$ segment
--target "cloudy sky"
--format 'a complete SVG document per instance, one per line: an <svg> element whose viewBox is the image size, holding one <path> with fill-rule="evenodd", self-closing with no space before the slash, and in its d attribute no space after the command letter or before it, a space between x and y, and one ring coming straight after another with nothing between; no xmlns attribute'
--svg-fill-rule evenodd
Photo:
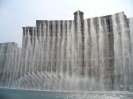
<svg viewBox="0 0 133 99"><path fill-rule="evenodd" d="M84 18L88 18L92 17L105 15L112 14L119 12L124 11L128 18L129 17L133 17L133 0L0 0L0 42L14 42L18 43L18 46L21 47L22 39L22 27L27 26L35 26L36 19L37 20L58 20L63 19L61 20L73 19L73 12L77 11L78 9L84 12Z"/></svg>

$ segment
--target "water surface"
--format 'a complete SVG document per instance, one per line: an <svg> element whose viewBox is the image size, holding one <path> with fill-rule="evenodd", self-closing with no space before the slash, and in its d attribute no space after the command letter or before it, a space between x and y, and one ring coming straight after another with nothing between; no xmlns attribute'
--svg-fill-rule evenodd
<svg viewBox="0 0 133 99"><path fill-rule="evenodd" d="M32 91L20 90L4 89L0 89L0 99L133 99L133 94L127 93L121 92L123 93L109 92L92 92L88 93L72 92L57 92L41 91Z"/></svg>

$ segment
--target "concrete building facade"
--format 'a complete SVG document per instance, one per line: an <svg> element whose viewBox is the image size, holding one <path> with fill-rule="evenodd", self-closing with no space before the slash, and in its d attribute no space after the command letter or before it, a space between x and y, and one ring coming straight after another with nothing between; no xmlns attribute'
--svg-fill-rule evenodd
<svg viewBox="0 0 133 99"><path fill-rule="evenodd" d="M88 74L89 75L96 75L97 79L101 78L100 77L101 71L104 76L105 82L105 83L113 85L114 81L115 57L115 53L114 42L115 44L114 35L116 29L119 33L120 39L121 37L121 29L122 23L124 24L124 28L127 29L127 35L130 36L129 29L129 20L124 13L124 12L117 13L115 14L98 17L84 19L84 13L80 11L76 11L75 13L74 11L74 19L72 20L36 20L36 26L34 27L23 27L23 41L22 48L23 58L25 58L27 49L31 50L29 46L32 46L33 51L32 49L33 56L39 55L46 56L42 58L39 59L43 61L39 61L35 64L38 64L38 70L56 71L60 72L62 70L56 67L61 66L63 66L60 68L63 68L63 72L64 72L68 69L69 69L70 75L73 70L77 72L77 71L82 75ZM76 67L76 69L72 69L72 65ZM71 64L70 68L67 68L67 67ZM104 66L105 67L101 70L102 66ZM116 23L118 25L115 27ZM40 47L38 46L43 46L45 47ZM41 53L41 50L43 54L39 54ZM77 68L80 68L79 71ZM115 28L120 28L118 29ZM57 60L59 59L60 61Z"/></svg>

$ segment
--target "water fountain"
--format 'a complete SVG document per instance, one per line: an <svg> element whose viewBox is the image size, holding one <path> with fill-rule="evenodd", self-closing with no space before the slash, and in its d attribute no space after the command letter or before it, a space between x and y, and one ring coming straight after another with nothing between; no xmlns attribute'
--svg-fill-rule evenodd
<svg viewBox="0 0 133 99"><path fill-rule="evenodd" d="M108 91L114 92L119 91L123 93L127 91L132 92L133 90L133 58L132 60L133 54L133 37L132 39L133 31L133 18L129 19L129 29L126 23L123 13L121 13L112 15L113 38L114 56L108 57L109 56L106 51L108 49L109 51L109 43L110 43L108 39L110 39L108 35L111 34L108 30L108 26L107 26L105 18L99 17L97 19L97 25L95 22L96 18L84 19L83 23L84 27L81 26L81 22L79 14L77 20L77 26L75 26L75 21L55 21L51 24L53 24L52 31L50 29L50 25L49 25L51 21L43 21L43 27L41 24L39 27L39 31L36 26L32 28L32 34L28 30L23 36L23 45L22 50L14 49L13 50L14 46L10 45L7 46L7 51L3 54L5 46L1 45L0 54L0 58L1 62L0 67L1 71L0 72L0 87L3 88L15 89L28 90L49 91L70 92L94 92L98 93ZM114 66L108 68L112 68L112 75L109 79L105 79L106 75L106 68L110 65L106 65L113 60ZM84 32L82 34L82 28L83 28Z"/></svg>

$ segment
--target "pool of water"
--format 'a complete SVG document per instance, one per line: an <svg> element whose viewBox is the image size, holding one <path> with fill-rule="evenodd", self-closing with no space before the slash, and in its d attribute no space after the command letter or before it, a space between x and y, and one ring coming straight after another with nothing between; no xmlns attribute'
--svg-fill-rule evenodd
<svg viewBox="0 0 133 99"><path fill-rule="evenodd" d="M133 93L123 92L91 92L87 93L77 92L58 92L42 91L30 91L22 90L6 89L0 89L0 99L133 99Z"/></svg>

